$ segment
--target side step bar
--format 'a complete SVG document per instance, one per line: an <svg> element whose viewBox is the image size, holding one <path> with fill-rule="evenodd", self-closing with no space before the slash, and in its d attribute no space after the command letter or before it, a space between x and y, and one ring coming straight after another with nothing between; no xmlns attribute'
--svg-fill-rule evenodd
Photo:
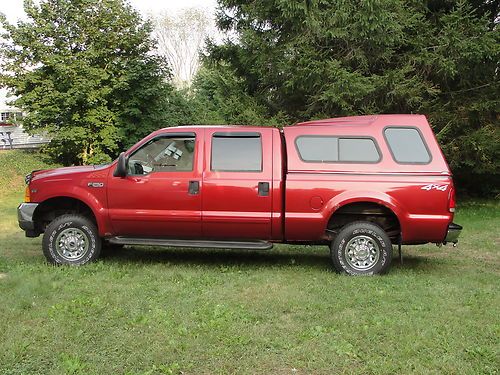
<svg viewBox="0 0 500 375"><path fill-rule="evenodd" d="M273 247L272 243L264 241L222 241L200 240L181 240L171 239L149 238L123 237L118 236L109 238L108 241L113 244L126 245L134 245L157 246L174 247L197 248L208 248L231 249L265 250L269 250Z"/></svg>

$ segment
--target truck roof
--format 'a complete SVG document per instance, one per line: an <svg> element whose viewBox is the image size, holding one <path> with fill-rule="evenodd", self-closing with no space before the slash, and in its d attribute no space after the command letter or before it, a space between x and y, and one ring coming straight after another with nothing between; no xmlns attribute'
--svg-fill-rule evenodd
<svg viewBox="0 0 500 375"><path fill-rule="evenodd" d="M302 122L292 125L285 126L285 127L310 126L342 126L351 125L359 127L364 126L369 126L376 122L380 123L381 122L396 123L400 121L405 124L409 121L415 120L420 117L424 117L423 115L413 114L380 114L376 115L366 115L342 117L332 118ZM186 125L171 127L161 128L154 133L159 132L169 129L198 129L201 127L208 129L228 129L235 128L258 131L264 127L269 128L268 126L242 125L235 125L228 124L224 125Z"/></svg>
<svg viewBox="0 0 500 375"><path fill-rule="evenodd" d="M372 124L377 120L390 120L392 122L400 120L407 120L411 118L421 117L423 115L401 114L382 114L378 115L369 115L355 116L332 118L319 120L315 120L304 122L298 123L291 126L315 126L319 125L322 126L345 125L368 126Z"/></svg>
<svg viewBox="0 0 500 375"><path fill-rule="evenodd" d="M166 127L155 131L155 133L164 131L165 130L177 129L181 130L190 129L197 129L201 128L210 129L230 129L237 128L241 129L254 130L256 131L263 128L271 128L266 126L244 125L182 125L180 126L170 127Z"/></svg>

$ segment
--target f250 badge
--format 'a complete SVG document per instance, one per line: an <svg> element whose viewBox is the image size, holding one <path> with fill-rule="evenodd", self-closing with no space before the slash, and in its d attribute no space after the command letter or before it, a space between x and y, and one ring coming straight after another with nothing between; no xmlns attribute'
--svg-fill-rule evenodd
<svg viewBox="0 0 500 375"><path fill-rule="evenodd" d="M433 190L446 191L448 187L448 185L443 185L429 184L422 187L421 188L422 190L426 190L428 191Z"/></svg>

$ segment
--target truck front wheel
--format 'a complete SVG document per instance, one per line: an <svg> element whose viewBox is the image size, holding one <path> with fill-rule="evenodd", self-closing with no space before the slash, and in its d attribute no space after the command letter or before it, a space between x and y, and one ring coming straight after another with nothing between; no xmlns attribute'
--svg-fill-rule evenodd
<svg viewBox="0 0 500 375"><path fill-rule="evenodd" d="M54 219L47 227L45 231L42 244L43 252L48 262L52 264L60 265L64 264L69 265L83 265L93 261L98 258L101 248L101 239L99 238L97 229L93 222L84 216L73 214L65 214Z"/></svg>
<svg viewBox="0 0 500 375"><path fill-rule="evenodd" d="M366 275L381 274L388 271L392 258L392 245L390 239L382 228L373 223L365 221L359 221L348 224L344 226L331 244L331 255L333 264L336 271L340 273L346 273L352 275Z"/></svg>

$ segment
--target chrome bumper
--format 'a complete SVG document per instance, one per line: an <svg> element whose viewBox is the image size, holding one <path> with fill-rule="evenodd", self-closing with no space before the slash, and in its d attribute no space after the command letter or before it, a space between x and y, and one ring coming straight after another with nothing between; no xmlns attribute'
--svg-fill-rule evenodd
<svg viewBox="0 0 500 375"><path fill-rule="evenodd" d="M451 223L448 227L447 234L445 240L442 242L445 244L449 242L456 244L458 242L458 238L463 228L459 225L454 223Z"/></svg>
<svg viewBox="0 0 500 375"><path fill-rule="evenodd" d="M21 203L18 207L17 211L19 227L25 231L27 236L30 237L35 236L35 224L33 220L33 216L34 212L38 205L38 203Z"/></svg>

